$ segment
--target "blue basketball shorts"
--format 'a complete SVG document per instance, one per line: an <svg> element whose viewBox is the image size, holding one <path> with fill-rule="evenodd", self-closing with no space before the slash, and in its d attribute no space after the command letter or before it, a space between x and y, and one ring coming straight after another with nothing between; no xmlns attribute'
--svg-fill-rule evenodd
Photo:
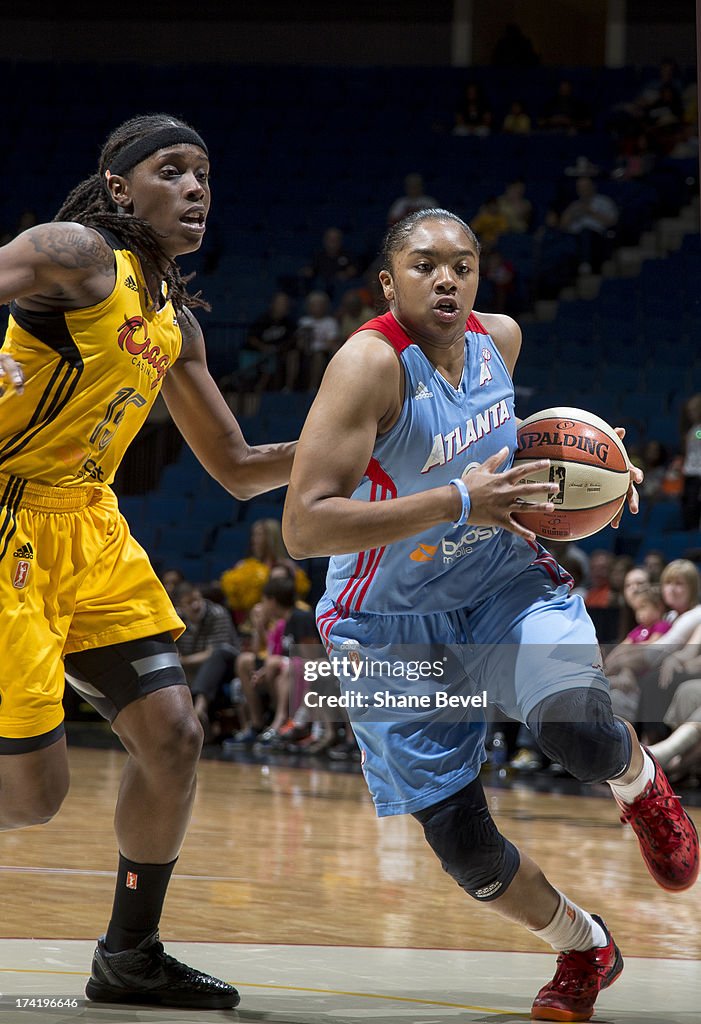
<svg viewBox="0 0 701 1024"><path fill-rule="evenodd" d="M361 752L364 775L379 816L417 812L458 791L478 776L483 760L489 705L495 706L522 723L541 700L568 689L587 687L609 690L593 625L579 596L571 596L568 585L555 582L541 567L531 566L497 593L476 608L426 614L383 614L357 613L344 617L325 594L317 608L317 620L334 667Z"/></svg>

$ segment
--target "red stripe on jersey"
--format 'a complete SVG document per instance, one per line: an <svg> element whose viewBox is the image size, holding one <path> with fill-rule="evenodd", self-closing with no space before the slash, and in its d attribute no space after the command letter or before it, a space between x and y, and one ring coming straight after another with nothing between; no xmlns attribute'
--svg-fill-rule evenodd
<svg viewBox="0 0 701 1024"><path fill-rule="evenodd" d="M354 334L368 330L375 330L388 340L397 353L401 353L405 349L415 343L410 338L391 312L384 314L374 318L362 325Z"/></svg>
<svg viewBox="0 0 701 1024"><path fill-rule="evenodd" d="M346 603L347 611L359 611L363 601L378 568L387 545L377 549L373 549L370 553L370 558L361 577L353 585L352 592L348 594ZM375 485L371 494L371 500L378 500L376 496L376 487L382 488L379 500L392 499L397 497L397 491L396 484L376 459L370 458L365 474Z"/></svg>
<svg viewBox="0 0 701 1024"><path fill-rule="evenodd" d="M472 332L484 335L489 335L489 331L483 326L475 314L472 311L466 323L466 331L472 331Z"/></svg>
<svg viewBox="0 0 701 1024"><path fill-rule="evenodd" d="M355 569L337 600L338 606L343 606L344 600L354 587L357 581L363 578L369 567L376 549L359 552ZM377 500L377 491L378 487L377 483L373 481L370 494L370 501L373 502ZM367 557L367 561L364 568L364 563ZM371 476L366 472L365 476Z"/></svg>

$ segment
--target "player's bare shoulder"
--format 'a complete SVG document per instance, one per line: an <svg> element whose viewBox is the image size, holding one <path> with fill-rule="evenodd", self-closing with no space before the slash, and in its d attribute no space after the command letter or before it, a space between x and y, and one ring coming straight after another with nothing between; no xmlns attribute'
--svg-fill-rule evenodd
<svg viewBox="0 0 701 1024"><path fill-rule="evenodd" d="M66 270L93 270L106 276L114 273L114 256L111 248L99 232L82 224L71 222L52 222L29 229L23 236L27 243L33 247L36 253L57 267Z"/></svg>
<svg viewBox="0 0 701 1024"><path fill-rule="evenodd" d="M330 382L336 391L341 387L356 390L362 395L365 402L371 404L377 413L379 433L385 433L399 417L404 397L403 390L404 379L399 358L395 350L385 338L375 330L363 330L351 336L342 346L333 358L327 372Z"/></svg>
<svg viewBox="0 0 701 1024"><path fill-rule="evenodd" d="M520 327L513 318L504 314L473 312L491 336L500 352L510 374L512 375L521 349L522 335Z"/></svg>
<svg viewBox="0 0 701 1024"><path fill-rule="evenodd" d="M22 307L38 311L78 309L97 304L107 297L114 287L116 276L116 265L113 251L103 237L93 229L77 223L54 222L35 226L22 233L0 249L0 303L16 298Z"/></svg>

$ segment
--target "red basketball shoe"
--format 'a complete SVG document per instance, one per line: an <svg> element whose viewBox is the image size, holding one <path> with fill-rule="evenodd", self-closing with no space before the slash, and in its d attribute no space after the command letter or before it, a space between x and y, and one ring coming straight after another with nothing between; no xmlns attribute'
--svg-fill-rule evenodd
<svg viewBox="0 0 701 1024"><path fill-rule="evenodd" d="M540 990L532 1006L531 1018L537 1020L573 1022L588 1021L593 1014L595 1001L600 991L610 986L622 972L624 963L620 952L600 916L592 915L604 930L608 940L608 945L585 951L564 951L559 954L554 979Z"/></svg>
<svg viewBox="0 0 701 1024"><path fill-rule="evenodd" d="M643 858L652 877L663 889L673 892L683 891L691 887L697 879L699 871L699 838L694 824L682 807L680 798L673 791L661 767L652 755L647 752L655 764L656 772L654 780L648 785L642 795L631 804L624 803L613 794L622 811L621 822L630 824L638 838Z"/></svg>

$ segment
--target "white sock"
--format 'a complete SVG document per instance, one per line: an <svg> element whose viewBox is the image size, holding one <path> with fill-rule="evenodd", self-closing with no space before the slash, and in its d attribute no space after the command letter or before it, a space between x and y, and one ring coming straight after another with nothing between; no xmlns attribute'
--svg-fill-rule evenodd
<svg viewBox="0 0 701 1024"><path fill-rule="evenodd" d="M583 909L569 901L563 894L558 892L560 899L558 908L550 924L541 930L531 929L533 934L549 944L557 951L587 950L607 945L608 940L602 927Z"/></svg>
<svg viewBox="0 0 701 1024"><path fill-rule="evenodd" d="M623 802L627 804L631 804L643 793L649 782L654 781L656 769L654 763L646 751L643 748L643 767L640 773L633 781L623 785L609 781L609 785L616 796Z"/></svg>

